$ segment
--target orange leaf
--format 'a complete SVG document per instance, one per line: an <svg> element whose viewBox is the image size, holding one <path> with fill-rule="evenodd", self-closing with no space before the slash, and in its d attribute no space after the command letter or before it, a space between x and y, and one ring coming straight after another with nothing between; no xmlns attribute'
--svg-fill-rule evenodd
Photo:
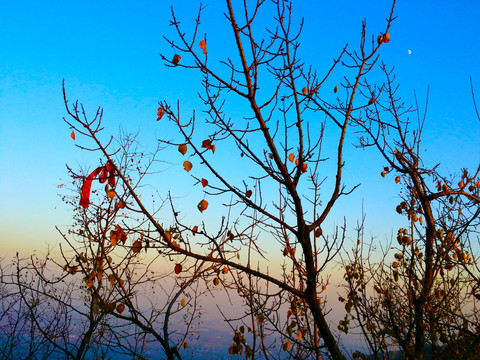
<svg viewBox="0 0 480 360"><path fill-rule="evenodd" d="M386 33L387 34L383 35L383 41L384 43L388 43L390 40L390 34Z"/></svg>
<svg viewBox="0 0 480 360"><path fill-rule="evenodd" d="M75 139L75 134L73 130L70 135L70 136L74 141Z"/></svg>
<svg viewBox="0 0 480 360"><path fill-rule="evenodd" d="M295 156L292 152L288 157L289 161L293 163L295 158Z"/></svg>
<svg viewBox="0 0 480 360"><path fill-rule="evenodd" d="M186 144L182 144L178 146L178 150L181 154L182 152L182 155L185 155L188 149Z"/></svg>
<svg viewBox="0 0 480 360"><path fill-rule="evenodd" d="M107 189L106 195L109 199L113 199L116 195L116 192L113 190L109 189L108 191Z"/></svg>
<svg viewBox="0 0 480 360"><path fill-rule="evenodd" d="M172 60L173 65L176 66L177 66L181 59L181 56L177 54L175 54Z"/></svg>
<svg viewBox="0 0 480 360"><path fill-rule="evenodd" d="M208 200L207 202L204 198L204 200L201 200L197 206L200 212L203 213L203 211L207 209L208 207Z"/></svg>
<svg viewBox="0 0 480 360"><path fill-rule="evenodd" d="M398 184L399 183L401 179L400 176L397 176L395 179L395 183Z"/></svg>
<svg viewBox="0 0 480 360"><path fill-rule="evenodd" d="M247 198L250 198L252 194L252 190L247 190L245 195L246 195Z"/></svg>
<svg viewBox="0 0 480 360"><path fill-rule="evenodd" d="M164 112L163 108L159 107L157 111L157 121L158 121L163 117L164 113Z"/></svg>
<svg viewBox="0 0 480 360"><path fill-rule="evenodd" d="M200 48L203 50L203 54L206 55L207 53L206 46L206 42L205 40L201 40L199 44Z"/></svg>
<svg viewBox="0 0 480 360"><path fill-rule="evenodd" d="M133 243L132 248L132 252L135 253L135 254L140 252L142 248L142 244L141 240L137 240Z"/></svg>
<svg viewBox="0 0 480 360"><path fill-rule="evenodd" d="M192 169L193 166L191 162L189 161L184 161L183 165L185 170L188 172Z"/></svg>
<svg viewBox="0 0 480 360"><path fill-rule="evenodd" d="M201 183L203 187L206 187L208 185L208 181L206 179L202 178Z"/></svg>
<svg viewBox="0 0 480 360"><path fill-rule="evenodd" d="M195 236L198 231L198 226L196 225L191 229L193 230L191 230L194 236Z"/></svg>
<svg viewBox="0 0 480 360"><path fill-rule="evenodd" d="M307 87L305 87L302 89L302 93L305 95L306 95L308 91Z"/></svg>
<svg viewBox="0 0 480 360"><path fill-rule="evenodd" d="M303 163L301 169L302 173L305 173L307 171L308 167L309 166L305 163Z"/></svg>
<svg viewBox="0 0 480 360"><path fill-rule="evenodd" d="M334 87L334 93L337 93L338 89L338 85Z"/></svg>
<svg viewBox="0 0 480 360"><path fill-rule="evenodd" d="M202 146L200 147L205 148L208 150L212 150L213 154L215 151L215 145L212 145L211 140L209 139L207 139L202 142Z"/></svg>
<svg viewBox="0 0 480 360"><path fill-rule="evenodd" d="M181 273L182 271L182 265L180 264L176 264L174 270L175 274L177 274L177 275Z"/></svg>

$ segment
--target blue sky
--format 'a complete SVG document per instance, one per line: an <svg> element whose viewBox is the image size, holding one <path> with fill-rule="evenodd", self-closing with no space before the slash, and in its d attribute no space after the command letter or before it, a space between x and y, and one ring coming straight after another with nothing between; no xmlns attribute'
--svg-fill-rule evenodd
<svg viewBox="0 0 480 360"><path fill-rule="evenodd" d="M76 149L62 118L65 114L60 83L65 78L69 99L82 101L92 116L98 106L104 107L106 132L116 135L121 127L130 131L139 131L146 147L153 144L155 137L165 136L161 124L155 122L157 102L164 99L174 102L178 98L186 112L198 107L196 77L187 71L173 71L163 66L158 52L171 52L162 37L172 35L169 7L172 3L186 26L191 24L198 5L198 1L18 1L2 2L0 10L0 247L7 253L13 251L28 252L59 241L54 225L67 226L71 220L70 209L61 202L59 185L68 181L65 165L94 168L98 159ZM391 42L382 49L382 59L389 65L394 65L404 98L410 102L415 89L422 105L425 99L426 89L430 86L430 103L423 143L429 163L442 162L445 169L457 173L461 167L473 167L478 164L480 149L480 123L475 117L469 82L471 76L480 95L480 83L478 27L480 3L476 1L398 1L396 13L398 17L391 29ZM388 1L351 0L339 1L294 1L294 17L305 16L301 53L305 61L323 70L347 41L352 48L358 44L362 18L367 18L367 31L376 35L382 30L389 11ZM387 210L391 213L376 230L372 223L372 234L382 236L398 221L394 212L395 188L380 178L372 180L371 171L380 173L383 164L365 163L365 174L359 173L355 175L362 184L361 191L338 209L339 213L358 217L362 197L373 221ZM228 40L231 35L223 17L223 2L211 2L205 11L202 30L209 35L209 49L220 55L231 50ZM186 198L189 193L172 185L171 191ZM353 161L363 161L356 151L348 154Z"/></svg>

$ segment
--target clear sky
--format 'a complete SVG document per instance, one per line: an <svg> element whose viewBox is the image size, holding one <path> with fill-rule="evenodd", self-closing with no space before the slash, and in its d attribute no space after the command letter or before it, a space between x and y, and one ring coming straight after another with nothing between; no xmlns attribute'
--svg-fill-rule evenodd
<svg viewBox="0 0 480 360"><path fill-rule="evenodd" d="M198 5L198 1L32 1L1 1L0 8L0 247L5 254L16 250L27 252L59 241L54 225L67 226L71 220L69 209L62 203L58 186L68 181L65 165L94 168L98 160L76 149L69 136L70 131L61 118L66 115L63 104L61 84L65 78L69 99L82 101L91 115L98 105L104 107L107 132L115 135L121 127L133 132L139 131L146 145L151 145L155 137L163 137L162 124L155 122L157 102L164 99L174 102L178 98L187 112L199 106L194 93L200 89L189 71L173 71L163 66L158 52L171 52L162 36L171 34L169 5L173 4L185 25L190 25ZM480 123L475 117L469 82L472 76L480 100L480 42L478 38L480 7L479 1L399 1L396 12L397 18L391 29L391 42L382 49L382 58L389 65L395 65L402 95L409 101L415 89L422 105L428 85L430 86L430 100L424 140L429 163L442 162L451 172L458 172L459 168L476 166L480 158ZM362 19L367 18L367 31L375 35L382 30L389 12L389 2L384 0L293 1L295 18L306 17L301 50L304 60L323 70L347 42L352 48L358 44ZM338 211L358 218L361 199L380 196L386 198L370 210L373 218L387 209L391 214L373 234L381 235L389 231L395 221L395 190L378 176L378 180L371 180L371 171L380 173L382 165L365 163L366 175L356 174L363 187L359 194L351 198L358 206L343 205ZM210 1L204 15L202 25L210 40L208 46L219 53L231 51L231 32L221 14L225 10L223 1ZM189 193L172 187L172 191L185 197Z"/></svg>

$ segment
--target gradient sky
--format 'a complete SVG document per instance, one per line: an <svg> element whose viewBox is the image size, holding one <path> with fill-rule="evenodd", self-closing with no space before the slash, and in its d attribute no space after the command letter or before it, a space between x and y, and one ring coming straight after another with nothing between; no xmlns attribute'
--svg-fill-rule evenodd
<svg viewBox="0 0 480 360"><path fill-rule="evenodd" d="M158 52L172 53L162 36L171 34L169 6L173 4L185 25L190 25L198 7L198 1L19 1L2 1L0 8L0 245L4 255L17 250L24 253L59 242L59 238L54 229L54 225L67 226L71 221L70 209L62 203L58 186L68 181L65 164L75 167L95 167L98 159L78 150L69 136L70 131L61 118L66 115L63 103L61 84L65 78L69 99L83 102L88 112L93 115L98 105L104 107L106 132L116 135L120 127L132 132L139 131L146 145L153 144L155 137L163 136L161 124L155 122L157 102L164 99L174 102L178 98L187 112L199 106L194 93L200 89L189 71L173 71L162 64ZM480 42L478 38L480 3L476 1L433 1L397 1L396 19L391 28L391 42L381 50L382 58L387 64L395 67L403 96L410 102L415 89L422 106L428 85L430 89L430 99L423 145L427 150L426 157L429 164L441 162L447 171L458 172L460 168L478 166L480 150L480 122L476 119L470 89L470 76L475 84L480 104ZM377 34L382 30L389 12L389 2L382 0L314 1L294 1L294 17L305 16L305 27L300 51L305 61L323 70L347 42L353 47L358 44L362 19L367 18L367 32ZM337 211L358 218L362 197L373 221L387 210L391 213L372 234L384 236L398 219L393 211L396 189L380 178L372 180L371 171L380 173L383 163L365 163L366 176L356 175L363 188ZM209 37L209 48L218 53L231 50L230 42L231 32L221 14L224 10L223 1L211 1L204 14L202 29ZM353 161L362 161L362 157L352 152ZM187 197L187 191L171 188Z"/></svg>

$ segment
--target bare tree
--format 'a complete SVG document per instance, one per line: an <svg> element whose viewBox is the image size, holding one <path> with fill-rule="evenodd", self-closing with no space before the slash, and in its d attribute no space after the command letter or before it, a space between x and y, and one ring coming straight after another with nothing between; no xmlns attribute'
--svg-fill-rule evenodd
<svg viewBox="0 0 480 360"><path fill-rule="evenodd" d="M376 102L360 116L354 119L354 123L361 128L365 135L361 140L361 147L373 146L379 151L386 164L380 176L396 175L395 182L402 184L401 201L396 208L397 213L407 216L406 227L398 229L394 258L387 260L388 247L384 249L384 260L378 263L369 261L373 249L365 246L360 230L357 246L346 262L347 295L344 299L348 313L344 325L352 318L363 332L370 348L384 358L392 346L401 348L408 358L422 359L427 348L431 348L434 358L454 357L465 358L476 358L478 354L470 354L469 347L478 346L479 325L476 310L478 306L478 256L472 243L472 236L478 236L479 214L480 164L472 173L465 168L457 175L441 174L438 163L431 167L423 161L421 155L421 139L425 121L425 114L421 116L418 104L410 108L406 107L398 94L398 88L391 70L382 65L386 80L384 87L377 88L365 83L366 92L375 93ZM417 113L417 123L412 122L410 116L413 111Z"/></svg>
<svg viewBox="0 0 480 360"><path fill-rule="evenodd" d="M190 157L182 163L205 192L197 207L201 212L208 211L209 203L225 203L227 214L215 230L209 223L196 224L177 207L173 198L169 198L174 220L172 225L161 224L156 218L156 210L140 198L139 188L143 175L133 181L123 164L114 157L117 151L111 139L104 142L101 137L102 110L89 120L80 104L65 102L69 117L67 121L73 132L92 142L80 148L102 154L103 164L89 175L82 177L79 214L88 214L82 221L82 227L92 221L103 226L97 230L76 229L77 235L90 237L98 246L87 255L87 265L77 264L85 275L88 288L96 295L100 285L96 268L101 265L101 273L111 270L114 286L121 287L122 299L130 311L134 310L128 289L118 285L121 276L108 260L109 253L123 247L130 254L153 248L163 257L176 259L175 272L195 279L200 276L207 281L206 286L221 286L238 292L247 305L247 313L236 327L230 352L254 358L260 351L267 358L271 357L278 336L281 340L279 349L293 356L321 358L324 353L335 359L345 358L327 318L328 310L322 295L329 283L328 266L337 255L345 237L345 224L329 235L323 228L338 200L355 190L359 184L344 185L343 178L345 140L353 119L376 101L374 93L364 102L362 83L377 63L379 49L390 40L389 29L393 19L393 7L380 36L368 36L365 21L362 25L359 49L353 52L346 47L339 52L329 68L320 74L300 60L300 39L303 23L293 24L291 3L283 0L247 2L237 9L227 0L225 14L235 52L211 64L208 50L221 44L210 44L206 34L201 35L201 16L205 8L201 5L193 28L187 36L172 8L172 25L177 32L177 39L166 39L174 53L160 55L172 71L195 71L203 75L199 97L203 102L202 114L207 119L200 122L198 116L181 117L180 106L160 101L157 115L170 139L159 139L160 144L176 147L181 154ZM269 255L264 250L266 242L275 242L286 260L280 276L270 272L267 266ZM274 13L275 26L259 32L257 21L261 13ZM91 184L96 178L107 185L103 194L90 203ZM345 71L344 82L324 91L332 73ZM243 105L239 120L229 115L231 97ZM233 176L227 171L232 161L248 170L244 177ZM121 225L105 219L120 210L127 215ZM331 179L324 177L323 172L328 157L332 163ZM328 124L328 139L335 139L334 144L327 146L323 143ZM127 256L121 271L126 272L133 257ZM133 243L119 242L123 235L136 239ZM195 174L199 166L209 174L204 177ZM228 159L219 155L229 149ZM135 164L141 163L141 158L132 157ZM334 99L338 90L344 96ZM266 340L270 333L273 337L272 343Z"/></svg>

